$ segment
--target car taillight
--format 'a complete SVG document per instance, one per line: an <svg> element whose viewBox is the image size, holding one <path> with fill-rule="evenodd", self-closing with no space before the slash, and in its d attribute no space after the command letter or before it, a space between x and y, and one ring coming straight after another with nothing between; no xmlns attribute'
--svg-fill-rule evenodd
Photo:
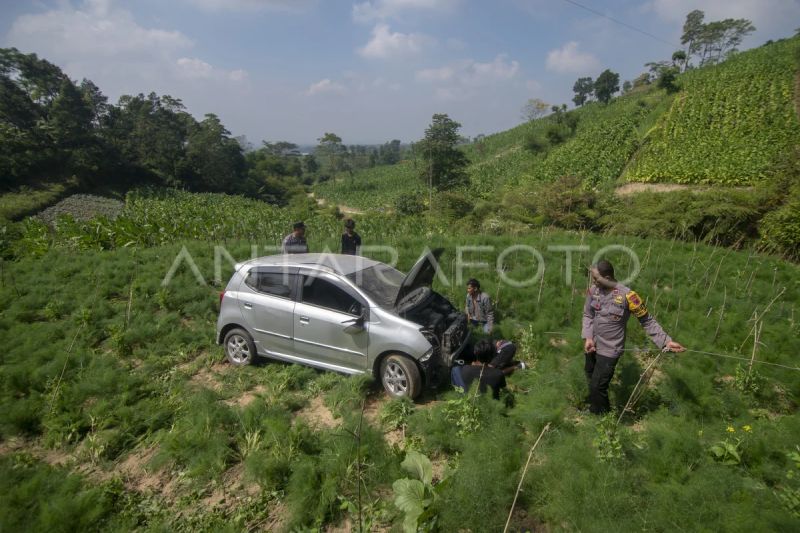
<svg viewBox="0 0 800 533"><path fill-rule="evenodd" d="M222 291L220 294L219 300L220 304L220 309L221 307L222 301L225 294L225 291Z"/></svg>

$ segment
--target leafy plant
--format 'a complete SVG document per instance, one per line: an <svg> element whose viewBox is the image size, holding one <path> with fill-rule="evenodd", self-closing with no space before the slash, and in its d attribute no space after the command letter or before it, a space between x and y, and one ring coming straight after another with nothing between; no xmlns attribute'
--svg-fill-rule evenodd
<svg viewBox="0 0 800 533"><path fill-rule="evenodd" d="M613 412L608 412L603 415L596 425L596 435L593 441L593 445L596 449L595 454L602 461L608 461L623 458L622 446L616 434L616 418Z"/></svg>
<svg viewBox="0 0 800 533"><path fill-rule="evenodd" d="M757 369L748 370L748 368L741 364L736 365L733 383L734 388L742 392L754 394L757 394L764 384L765 380Z"/></svg>
<svg viewBox="0 0 800 533"><path fill-rule="evenodd" d="M429 458L413 450L408 452L401 466L418 479L399 479L392 485L395 495L394 501L397 508L405 514L403 525L403 533L430 533L436 531L437 507L443 489L449 477L449 473L446 469L438 483L434 485L432 481L432 467Z"/></svg>
<svg viewBox="0 0 800 533"><path fill-rule="evenodd" d="M729 435L725 440L719 442L715 445L711 446L708 450L714 460L728 466L736 466L742 464L742 445L746 439L747 434L751 432L750 426L744 426L745 435L741 437L734 437L735 431L734 427L728 426L726 429Z"/></svg>
<svg viewBox="0 0 800 533"><path fill-rule="evenodd" d="M443 410L445 416L445 420L454 424L458 429L458 435L463 437L473 433L481 427L480 408L475 406L474 397L467 396L462 388L455 386L455 390L460 394L459 398L448 400L446 405Z"/></svg>
<svg viewBox="0 0 800 533"><path fill-rule="evenodd" d="M781 489L780 493L776 494L783 503L784 509L790 512L795 518L800 519L800 452L800 446L797 446L797 452L794 451L787 453L787 458L794 463L794 469L790 469L786 471L786 477L788 484Z"/></svg>
<svg viewBox="0 0 800 533"><path fill-rule="evenodd" d="M392 400L382 405L379 415L379 420L385 426L394 429L406 426L408 418L414 411L414 401L405 396Z"/></svg>

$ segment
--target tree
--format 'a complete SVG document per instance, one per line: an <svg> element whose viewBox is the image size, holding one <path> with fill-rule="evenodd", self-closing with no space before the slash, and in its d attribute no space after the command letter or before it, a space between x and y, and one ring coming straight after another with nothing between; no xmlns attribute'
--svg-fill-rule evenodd
<svg viewBox="0 0 800 533"><path fill-rule="evenodd" d="M704 12L699 10L694 10L687 15L685 23L683 27L683 33L680 44L687 45L687 54L684 60L683 69L686 72L690 55L697 52L695 42L698 41L703 31Z"/></svg>
<svg viewBox="0 0 800 533"><path fill-rule="evenodd" d="M623 93L626 93L633 89L633 85L631 81L630 80L626 80L622 85L622 89Z"/></svg>
<svg viewBox="0 0 800 533"><path fill-rule="evenodd" d="M671 66L670 61L660 61L656 62L647 62L644 66L649 68L650 73L653 79L658 78L662 70Z"/></svg>
<svg viewBox="0 0 800 533"><path fill-rule="evenodd" d="M234 140L239 144L242 151L245 155L255 150L253 143L249 141L245 135L235 136Z"/></svg>
<svg viewBox="0 0 800 533"><path fill-rule="evenodd" d="M683 50L679 50L675 52L674 52L672 56L672 58L673 66L677 66L681 63L686 61L687 55Z"/></svg>
<svg viewBox="0 0 800 533"><path fill-rule="evenodd" d="M100 128L103 117L107 114L108 108L108 99L92 81L84 78L79 87L84 99L91 110L93 115L93 125Z"/></svg>
<svg viewBox="0 0 800 533"><path fill-rule="evenodd" d="M328 158L330 162L334 185L335 185L335 175L336 167L335 163L336 155L341 153L343 149L342 139L336 134L326 132L324 136L317 139L319 143L317 149L321 156Z"/></svg>
<svg viewBox="0 0 800 533"><path fill-rule="evenodd" d="M53 137L60 148L76 149L86 142L90 135L92 127L93 113L91 109L76 86L68 79L63 79L58 96L54 101L50 112L52 132Z"/></svg>
<svg viewBox="0 0 800 533"><path fill-rule="evenodd" d="M594 91L593 81L591 77L578 78L573 87L573 91L575 95L572 100L576 106L583 106L592 95Z"/></svg>
<svg viewBox="0 0 800 533"><path fill-rule="evenodd" d="M650 73L644 73L634 79L633 83L633 87L636 88L646 85L649 85L651 82L651 77Z"/></svg>
<svg viewBox="0 0 800 533"><path fill-rule="evenodd" d="M594 89L596 97L607 104L615 93L619 91L619 74L611 71L608 69L602 73L594 83Z"/></svg>
<svg viewBox="0 0 800 533"><path fill-rule="evenodd" d="M663 69L660 73L658 81L659 88L665 89L668 94L674 93L680 90L680 88L676 81L677 77L680 72L680 67L676 65L676 66Z"/></svg>
<svg viewBox="0 0 800 533"><path fill-rule="evenodd" d="M230 137L230 133L222 124L217 116L213 114L206 114L203 121L195 124L192 128L188 137L187 156L191 167L197 177L195 188L202 190L217 190L226 191L231 190L242 174L245 168L245 161L239 143Z"/></svg>
<svg viewBox="0 0 800 533"><path fill-rule="evenodd" d="M310 154L303 157L303 160L305 164L305 172L313 174L317 172L320 168L318 162L313 154Z"/></svg>
<svg viewBox="0 0 800 533"><path fill-rule="evenodd" d="M535 99L529 99L521 108L522 116L521 118L526 121L530 121L541 118L546 115L550 105L537 98Z"/></svg>
<svg viewBox="0 0 800 533"><path fill-rule="evenodd" d="M465 184L467 180L465 169L469 163L464 151L455 148L460 138L458 130L462 125L449 118L447 114L434 114L432 123L425 131L425 137L418 144L417 148L424 160L420 170L420 175L427 183L431 200L434 188L449 188Z"/></svg>
<svg viewBox="0 0 800 533"><path fill-rule="evenodd" d="M725 19L722 23L722 32L717 47L718 53L717 58L718 62L726 52L731 53L735 53L736 48L739 46L745 37L753 33L756 29L750 20L743 19Z"/></svg>

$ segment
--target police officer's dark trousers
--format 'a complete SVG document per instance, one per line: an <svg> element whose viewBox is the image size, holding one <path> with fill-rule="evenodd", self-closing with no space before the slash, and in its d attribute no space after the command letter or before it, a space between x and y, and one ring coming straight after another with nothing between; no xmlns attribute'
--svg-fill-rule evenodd
<svg viewBox="0 0 800 533"><path fill-rule="evenodd" d="M585 353L585 365L584 369L590 392L590 403L589 412L596 414L600 414L609 411L609 405L608 388L614 373L618 358L613 358L599 355L595 352Z"/></svg>

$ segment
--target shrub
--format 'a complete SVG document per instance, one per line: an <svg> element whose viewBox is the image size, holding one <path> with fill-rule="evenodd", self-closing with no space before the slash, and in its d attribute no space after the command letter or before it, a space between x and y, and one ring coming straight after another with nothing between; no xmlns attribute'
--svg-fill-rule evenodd
<svg viewBox="0 0 800 533"><path fill-rule="evenodd" d="M414 195L408 194L409 195L404 194L396 198L393 204L396 211L399 215L411 216L420 215L424 210L424 205L420 198Z"/></svg>
<svg viewBox="0 0 800 533"><path fill-rule="evenodd" d="M545 151L547 147L547 143L537 133L532 132L525 135L522 145L524 149L533 153L540 153Z"/></svg>
<svg viewBox="0 0 800 533"><path fill-rule="evenodd" d="M450 221L464 217L472 210L474 206L468 198L459 194L447 192L441 192L434 195L430 208L430 212L435 215L443 217Z"/></svg>

